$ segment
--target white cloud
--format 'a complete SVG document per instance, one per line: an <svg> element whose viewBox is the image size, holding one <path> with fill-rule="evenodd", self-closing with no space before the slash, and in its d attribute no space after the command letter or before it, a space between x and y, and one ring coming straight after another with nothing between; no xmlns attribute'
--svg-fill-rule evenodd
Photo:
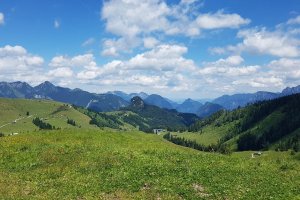
<svg viewBox="0 0 300 200"><path fill-rule="evenodd" d="M190 69L195 67L194 62L191 60L186 59L182 56L187 52L187 48L185 46L175 45L160 45L155 48L151 50L141 54L139 54L132 58L127 62L127 67L131 69L145 69L150 70L169 71L174 70L178 71L182 71Z"/></svg>
<svg viewBox="0 0 300 200"><path fill-rule="evenodd" d="M26 55L27 53L26 49L21 46L13 46L7 45L1 48L0 49L0 55L1 57L10 56L19 56Z"/></svg>
<svg viewBox="0 0 300 200"><path fill-rule="evenodd" d="M226 14L221 11L219 11L213 14L211 14L211 13L199 15L196 20L196 22L197 26L201 29L209 29L228 28L238 28L242 25L245 25L250 23L250 21L251 20L242 18L240 15L236 14Z"/></svg>
<svg viewBox="0 0 300 200"><path fill-rule="evenodd" d="M195 69L195 65L193 61L185 58L183 56L187 51L186 46L174 45L168 45L160 45L151 50L139 54L127 60L122 61L116 60L91 70L86 69L78 73L77 77L82 80L105 85L106 87L109 86L121 87L125 85L128 87L134 88L139 87L156 89L161 88L168 88L175 91L191 89L190 85L192 82L184 74L189 74Z"/></svg>
<svg viewBox="0 0 300 200"><path fill-rule="evenodd" d="M245 66L243 67L206 67L200 70L199 69L199 74L204 75L209 75L217 77L218 76L235 77L239 76L248 75L246 76L252 75L256 73L260 67L258 66Z"/></svg>
<svg viewBox="0 0 300 200"><path fill-rule="evenodd" d="M300 59L280 58L282 59L271 61L269 65L268 65L271 69L273 74L276 74L277 76L281 76L285 78L288 81L298 79L300 79Z"/></svg>
<svg viewBox="0 0 300 200"><path fill-rule="evenodd" d="M85 47L89 46L95 43L96 39L95 41L95 38L89 38L81 44L83 45L81 46Z"/></svg>
<svg viewBox="0 0 300 200"><path fill-rule="evenodd" d="M158 40L153 37L147 37L143 39L144 46L145 48L149 48L150 49L155 47L159 42Z"/></svg>
<svg viewBox="0 0 300 200"><path fill-rule="evenodd" d="M54 21L54 28L58 29L60 27L60 23L56 18Z"/></svg>
<svg viewBox="0 0 300 200"><path fill-rule="evenodd" d="M110 56L114 57L119 55L119 51L125 52L129 52L131 48L137 47L140 43L140 39L138 38L126 38L122 37L118 39L105 39L103 42L103 50L101 53L101 55L106 56Z"/></svg>
<svg viewBox="0 0 300 200"><path fill-rule="evenodd" d="M278 31L272 32L267 31L263 29L259 31L255 30L250 30L240 31L238 34L239 37L243 38L242 48L243 48L249 51L257 52L263 54L268 54L281 57L296 57L300 55L300 51L298 47L299 43L294 41L297 40L289 37L289 36L282 33Z"/></svg>
<svg viewBox="0 0 300 200"><path fill-rule="evenodd" d="M279 30L271 31L267 31L265 27L261 29L248 29L239 31L237 36L242 39L242 42L234 46L230 45L226 47L222 48L221 47L211 48L211 52L219 54L230 52L240 53L246 51L255 54L270 55L280 57L296 57L300 56L300 50L299 46L300 44L300 40L295 37L287 32L283 32Z"/></svg>
<svg viewBox="0 0 300 200"><path fill-rule="evenodd" d="M232 65L234 66L239 65L244 62L244 60L241 56L237 55L232 55L234 56L230 56L225 59L220 59L215 62L213 62L213 64L218 65L227 65L232 66Z"/></svg>
<svg viewBox="0 0 300 200"><path fill-rule="evenodd" d="M283 79L280 78L275 76L267 76L269 77L264 77L252 78L245 80L246 79L238 80L233 82L234 85L243 85L250 86L256 88L282 88L284 85Z"/></svg>
<svg viewBox="0 0 300 200"><path fill-rule="evenodd" d="M149 41L149 37L155 39L154 35L160 34L165 35L182 35L190 37L198 36L203 30L207 30L229 28L238 28L243 25L250 23L250 19L245 19L236 13L230 14L225 13L221 10L214 13L204 13L200 14L195 10L198 1L190 0L181 1L177 4L169 5L163 0L112 0L108 1L105 1L102 9L101 16L106 23L106 30L119 38L115 39L109 39L105 40L102 55L115 56L119 55L120 50L125 52L142 44L142 40L145 48L150 48L155 40Z"/></svg>
<svg viewBox="0 0 300 200"><path fill-rule="evenodd" d="M158 0L112 0L104 2L102 12L102 19L106 20L106 30L116 35L125 37L130 38L134 37L143 32L145 33L153 31L160 31L165 29L168 25L168 21L166 17L171 12L170 9L165 2Z"/></svg>
<svg viewBox="0 0 300 200"><path fill-rule="evenodd" d="M38 68L42 66L45 60L41 57L29 54L26 49L21 46L13 46L7 45L5 46L0 48L0 69L2 74L14 72L19 73L17 72L29 70L34 68Z"/></svg>
<svg viewBox="0 0 300 200"><path fill-rule="evenodd" d="M0 25L3 25L4 23L4 14L0 12Z"/></svg>
<svg viewBox="0 0 300 200"><path fill-rule="evenodd" d="M71 57L65 56L57 56L53 58L49 64L49 66L54 67L82 67L90 69L92 69L96 67L96 64L95 59L93 54L82 54L84 55L79 55L69 58Z"/></svg>
<svg viewBox="0 0 300 200"><path fill-rule="evenodd" d="M0 48L0 80L5 81L26 81L30 83L35 83L47 80L42 72L43 70L44 60L42 57L28 53L24 47L20 46L13 46L7 45Z"/></svg>
<svg viewBox="0 0 300 200"><path fill-rule="evenodd" d="M73 71L69 68L65 67L61 67L63 68L57 68L49 71L48 74L50 76L61 78L72 77L73 75Z"/></svg>
<svg viewBox="0 0 300 200"><path fill-rule="evenodd" d="M300 24L300 15L296 17L288 20L287 24L291 24L289 25L294 24Z"/></svg>

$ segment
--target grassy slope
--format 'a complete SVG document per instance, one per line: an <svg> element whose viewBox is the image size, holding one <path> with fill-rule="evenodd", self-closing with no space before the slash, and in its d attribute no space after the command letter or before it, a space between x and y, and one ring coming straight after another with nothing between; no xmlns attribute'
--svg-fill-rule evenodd
<svg viewBox="0 0 300 200"><path fill-rule="evenodd" d="M198 143L203 145L216 144L218 141L220 139L227 134L230 133L234 126L240 122L240 119L234 120L231 122L221 123L220 126L216 126L217 121L223 121L224 117L227 117L224 113L211 123L205 126L201 131L194 133L187 132L182 134L176 134L182 137L191 140L196 140ZM243 132L229 140L226 143L230 145L231 149L236 150L237 148L237 141L240 136L248 132L250 132L255 135L261 135L265 131L269 130L273 126L277 124L286 117L284 111L284 106L281 106L259 121L257 122L244 132ZM270 145L271 150L275 144L278 144L278 142L274 142L274 143ZM243 112L247 114L247 108L242 108ZM291 136L296 134L291 133L284 138L288 138ZM282 137L279 142L285 140Z"/></svg>
<svg viewBox="0 0 300 200"><path fill-rule="evenodd" d="M267 130L274 124L275 124L283 118L283 117L282 113L278 110L276 110L265 118L257 123L250 129L248 130L255 134L260 135L263 131ZM233 138L226 142L228 144L230 144L231 148L235 150L237 150L237 142L240 135L244 134L245 133L241 133L241 134ZM272 146L274 146L275 143L271 145ZM271 146L270 149L272 149ZM282 141L281 139L280 141Z"/></svg>
<svg viewBox="0 0 300 200"><path fill-rule="evenodd" d="M38 128L32 122L33 117L39 117L45 119L46 122L57 127L64 128L78 128L80 125L83 128L93 128L89 124L90 118L74 109L75 108L70 108L62 103L55 102L46 100L39 100L17 99L8 99L0 98L0 131L7 134L10 133L22 133L37 130ZM77 123L78 127L73 127L73 126L67 124L67 118L74 119ZM21 119L16 123L10 123L17 119ZM30 117L26 116L26 111L29 111ZM60 108L65 108L59 112L55 112ZM2 127L1 126L7 124L9 125Z"/></svg>
<svg viewBox="0 0 300 200"><path fill-rule="evenodd" d="M4 199L136 199L242 199L299 199L300 183L300 162L288 153L267 152L260 157L251 158L251 152L235 153L230 156L224 156L219 154L205 153L174 145L165 141L159 136L133 132L116 132L89 130L81 131L67 130L30 133L0 138L0 197Z"/></svg>
<svg viewBox="0 0 300 200"><path fill-rule="evenodd" d="M179 137L182 137L190 140L194 140L198 143L204 145L217 144L218 140L226 133L229 131L234 124L235 123L227 123L229 124L222 125L218 127L211 125L207 126L202 129L202 132L193 133L193 132L174 133L171 134L176 135Z"/></svg>

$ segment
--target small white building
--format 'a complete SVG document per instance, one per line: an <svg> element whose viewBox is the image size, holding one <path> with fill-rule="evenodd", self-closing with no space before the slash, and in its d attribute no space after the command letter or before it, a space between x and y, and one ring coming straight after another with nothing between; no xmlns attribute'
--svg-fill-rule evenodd
<svg viewBox="0 0 300 200"><path fill-rule="evenodd" d="M154 134L160 135L162 132L166 132L166 130L164 129L153 129Z"/></svg>

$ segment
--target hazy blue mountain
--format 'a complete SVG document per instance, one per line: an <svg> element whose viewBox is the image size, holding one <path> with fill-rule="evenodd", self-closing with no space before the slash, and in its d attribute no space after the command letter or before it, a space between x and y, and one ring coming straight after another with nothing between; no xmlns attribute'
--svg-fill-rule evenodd
<svg viewBox="0 0 300 200"><path fill-rule="evenodd" d="M35 87L36 92L43 97L45 97L57 101L73 104L78 106L82 106L96 111L104 111L102 112L118 110L121 107L127 106L129 103L122 98L116 95L112 94L97 94L91 93L78 89L70 90L72 89L55 86L51 83L47 81Z"/></svg>
<svg viewBox="0 0 300 200"><path fill-rule="evenodd" d="M174 101L164 97L165 100L169 102L172 106L173 109L176 109L180 104Z"/></svg>
<svg viewBox="0 0 300 200"><path fill-rule="evenodd" d="M194 99L197 101L203 104L205 104L207 102L211 102L215 99L206 98L202 98L204 99Z"/></svg>
<svg viewBox="0 0 300 200"><path fill-rule="evenodd" d="M196 114L198 114L196 115L202 118L207 117L223 109L224 109L221 105L213 103L207 102L205 104L198 109Z"/></svg>
<svg viewBox="0 0 300 200"><path fill-rule="evenodd" d="M212 101L212 103L215 103L220 105L227 109L231 110L239 107L243 107L249 104L264 100L269 100L274 99L279 97L280 95L279 93L275 93L262 91L261 91L254 93L240 94L228 95L224 95Z"/></svg>
<svg viewBox="0 0 300 200"><path fill-rule="evenodd" d="M154 105L161 108L176 109L180 112L189 113L195 113L199 114L198 110L200 109L201 102L188 99L184 102L180 104L156 94L149 95L143 92L127 94L127 93L120 91L114 91L101 94L90 93L79 89L72 89L56 86L47 81L35 87L31 87L28 83L19 81L17 82L0 82L0 97L13 98L37 98L52 99L54 100L94 109L98 111L112 111L128 105L133 96L140 96L148 105ZM227 95L222 96L210 102L214 104L219 104L224 108L230 110L240 107L244 107L248 104L264 100L269 100L293 94L300 93L300 86L294 87L287 87L280 93L266 92L262 91L254 93ZM202 110L206 110L207 108L203 106Z"/></svg>
<svg viewBox="0 0 300 200"><path fill-rule="evenodd" d="M133 97L138 96L142 98L143 99L147 98L149 95L143 92L137 93L132 93L128 94L124 92L120 91L110 91L105 94L112 94L120 97L129 102L130 102L130 101Z"/></svg>
<svg viewBox="0 0 300 200"><path fill-rule="evenodd" d="M299 86L293 87L288 87L283 90L281 94L281 96L285 96L295 94L300 93L300 84Z"/></svg>
<svg viewBox="0 0 300 200"><path fill-rule="evenodd" d="M192 113L196 114L200 107L204 105L203 104L197 101L193 100L189 98L187 99L181 104L176 107L176 110L183 113Z"/></svg>
<svg viewBox="0 0 300 200"><path fill-rule="evenodd" d="M147 104L152 105L154 105L161 108L172 109L173 109L173 107L171 103L161 96L156 94L153 94L149 96L145 99L144 100Z"/></svg>
<svg viewBox="0 0 300 200"><path fill-rule="evenodd" d="M0 97L13 98L18 98L18 94L16 92L8 83L4 82L0 82Z"/></svg>
<svg viewBox="0 0 300 200"><path fill-rule="evenodd" d="M131 98L130 95L124 92L120 91L110 91L105 94L112 94L120 97L125 100L129 102Z"/></svg>
<svg viewBox="0 0 300 200"><path fill-rule="evenodd" d="M0 82L0 97L15 98L29 98L33 97L34 91L34 89L28 84L27 83L18 81L19 82L6 83L8 82Z"/></svg>
<svg viewBox="0 0 300 200"><path fill-rule="evenodd" d="M130 99L136 96L137 96L143 99L143 100L147 98L149 95L147 93L141 92L139 93L133 93L129 94Z"/></svg>
<svg viewBox="0 0 300 200"><path fill-rule="evenodd" d="M102 112L106 112L119 110L120 108L125 107L129 105L129 102L126 101L122 98L118 96L111 94L101 94L99 95L98 95L91 100L86 107L87 108L95 111Z"/></svg>
<svg viewBox="0 0 300 200"><path fill-rule="evenodd" d="M127 107L122 108L121 110L126 111L130 111L137 114L138 116L130 114L126 115L123 120L130 124L134 126L139 126L139 129L143 131L150 132L155 128L160 128L172 130L179 130L184 129L188 126L196 122L200 118L193 114L180 113L173 109L172 110L161 108L157 106L148 104L140 97L136 96L131 99L131 104Z"/></svg>

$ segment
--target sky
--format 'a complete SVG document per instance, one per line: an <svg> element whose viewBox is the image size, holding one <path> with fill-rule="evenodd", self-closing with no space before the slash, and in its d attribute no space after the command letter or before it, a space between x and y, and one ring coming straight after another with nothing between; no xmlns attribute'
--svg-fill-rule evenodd
<svg viewBox="0 0 300 200"><path fill-rule="evenodd" d="M190 97L195 99L214 98L225 94L248 93L259 91L267 91L278 92L285 88L300 85L300 5L299 0L189 0L37 0L0 0L0 81L25 81L35 86L47 80L62 87L79 88L92 92L101 93L108 91L120 90L126 92L138 92L155 93L173 99L182 99Z"/></svg>

